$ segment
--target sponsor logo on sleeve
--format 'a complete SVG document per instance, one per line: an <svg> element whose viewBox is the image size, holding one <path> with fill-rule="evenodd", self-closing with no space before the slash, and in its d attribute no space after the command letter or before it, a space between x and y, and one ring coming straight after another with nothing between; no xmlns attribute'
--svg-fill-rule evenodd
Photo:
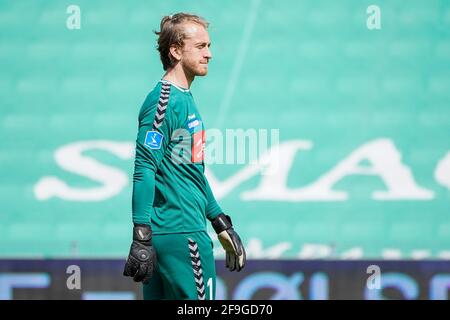
<svg viewBox="0 0 450 320"><path fill-rule="evenodd" d="M163 136L160 132L152 130L153 131L147 131L144 145L148 147L151 149L160 149L162 144Z"/></svg>

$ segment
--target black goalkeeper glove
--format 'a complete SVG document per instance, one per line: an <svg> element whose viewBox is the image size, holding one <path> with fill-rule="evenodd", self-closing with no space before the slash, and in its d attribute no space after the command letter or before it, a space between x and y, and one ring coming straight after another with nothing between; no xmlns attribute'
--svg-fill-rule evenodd
<svg viewBox="0 0 450 320"><path fill-rule="evenodd" d="M231 271L237 270L238 272L244 268L246 261L246 253L239 236L234 230L232 226L231 218L227 215L220 213L216 218L211 221L213 227L215 231L218 235L219 240L226 253L226 267Z"/></svg>
<svg viewBox="0 0 450 320"><path fill-rule="evenodd" d="M150 278L151 278L156 267L157 260L156 259L156 254L151 242L152 232L150 225L140 224L135 224L133 230L133 240L127 261L125 265L123 275L132 277L135 282L142 282L148 285Z"/></svg>

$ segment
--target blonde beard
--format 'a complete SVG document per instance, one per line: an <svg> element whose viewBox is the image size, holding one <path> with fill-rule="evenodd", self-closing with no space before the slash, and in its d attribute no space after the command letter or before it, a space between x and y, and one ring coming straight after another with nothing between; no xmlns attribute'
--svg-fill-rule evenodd
<svg viewBox="0 0 450 320"><path fill-rule="evenodd" d="M190 64L183 64L183 69L186 73L187 72L195 77L196 76L203 76L207 75L208 71L208 68L204 69L199 67L201 66L197 64L198 68L192 68Z"/></svg>

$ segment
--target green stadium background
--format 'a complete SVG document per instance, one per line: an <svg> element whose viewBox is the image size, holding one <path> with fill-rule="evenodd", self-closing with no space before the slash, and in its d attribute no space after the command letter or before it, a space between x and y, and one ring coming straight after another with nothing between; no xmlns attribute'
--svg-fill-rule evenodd
<svg viewBox="0 0 450 320"><path fill-rule="evenodd" d="M161 16L181 11L197 13L209 21L213 56L207 78L197 78L191 88L208 129L279 129L281 158L291 160L283 185L271 186L269 178L258 173L241 178L248 165L211 164L208 168L215 192L223 209L231 216L248 250L249 259L450 259L450 2L444 0L382 1L274 1L262 0L240 1L4 1L0 1L0 204L0 258L125 258L131 241L131 182L138 111L145 97L163 74L152 31L158 28ZM337 180L331 187L337 199L309 196L304 189L327 178L351 159L357 159L353 172ZM77 4L81 10L81 30L71 30L66 27L67 6ZM381 30L368 30L367 6L377 4L381 10ZM378 170L389 173L383 179Z"/></svg>

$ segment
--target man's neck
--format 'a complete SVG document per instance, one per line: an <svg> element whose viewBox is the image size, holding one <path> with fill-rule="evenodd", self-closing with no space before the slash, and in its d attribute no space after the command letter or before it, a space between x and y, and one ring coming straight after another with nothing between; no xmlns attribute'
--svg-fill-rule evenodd
<svg viewBox="0 0 450 320"><path fill-rule="evenodd" d="M173 68L168 70L165 74L162 79L165 80L169 81L182 88L189 89L194 79L193 75L192 77L191 77L186 74L182 67L179 64Z"/></svg>

